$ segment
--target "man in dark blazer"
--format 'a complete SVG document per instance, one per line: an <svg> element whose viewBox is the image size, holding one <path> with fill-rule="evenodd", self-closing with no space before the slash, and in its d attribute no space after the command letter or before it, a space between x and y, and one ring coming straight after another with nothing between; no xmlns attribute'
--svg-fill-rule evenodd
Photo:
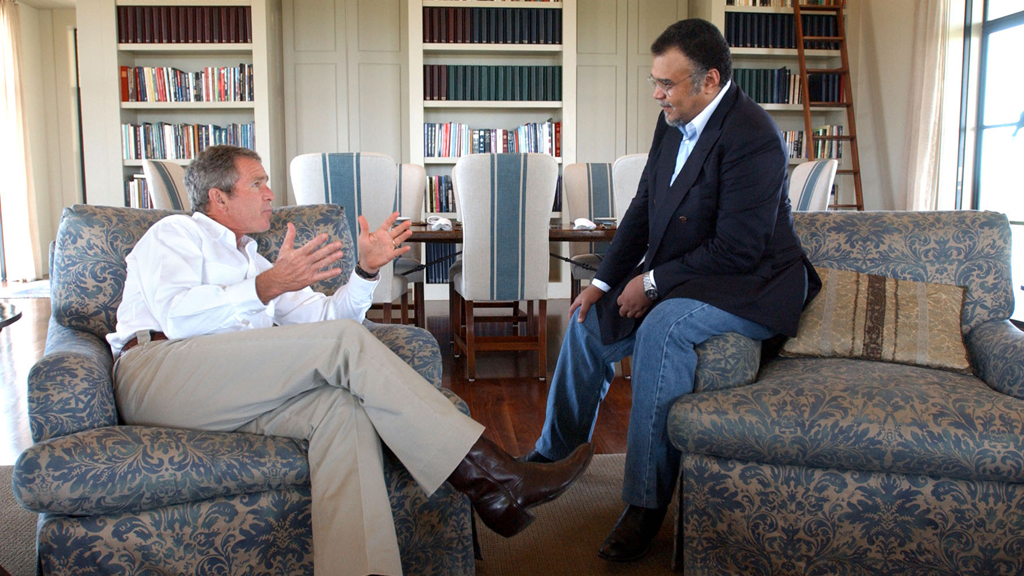
<svg viewBox="0 0 1024 576"><path fill-rule="evenodd" d="M623 498L628 506L598 553L609 560L628 561L643 557L663 521L674 487L680 457L667 436L667 414L677 397L692 392L697 357L693 347L715 335L732 331L761 341L777 334L795 335L801 310L820 288L820 280L802 250L793 228L787 183L788 156L778 127L767 113L732 83L730 49L718 29L704 20L692 19L674 23L651 45L654 58L649 80L662 107L643 177L592 284L570 305L570 323L551 385L543 434L526 461L559 460L590 438L600 404L614 376L614 362L633 354L633 401L628 433Z"/></svg>

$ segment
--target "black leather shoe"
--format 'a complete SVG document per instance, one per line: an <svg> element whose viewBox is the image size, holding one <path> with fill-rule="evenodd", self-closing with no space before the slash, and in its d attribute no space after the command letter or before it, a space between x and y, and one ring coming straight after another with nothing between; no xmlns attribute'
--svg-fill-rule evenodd
<svg viewBox="0 0 1024 576"><path fill-rule="evenodd" d="M536 450L532 450L531 452L524 456L517 458L517 460L521 462L544 463L550 463L555 462L540 453Z"/></svg>
<svg viewBox="0 0 1024 576"><path fill-rule="evenodd" d="M549 464L522 462L518 461L491 441L481 436L448 479L452 486L469 497L476 511L485 525L504 537L511 537L526 528L535 519L528 509L556 498L566 491L582 474L588 465L593 454L593 446L588 443L579 447L565 459Z"/></svg>
<svg viewBox="0 0 1024 576"><path fill-rule="evenodd" d="M598 551L599 556L608 560L620 562L628 562L638 560L647 554L654 539L659 532L668 508L654 509L628 505L620 517L615 526Z"/></svg>

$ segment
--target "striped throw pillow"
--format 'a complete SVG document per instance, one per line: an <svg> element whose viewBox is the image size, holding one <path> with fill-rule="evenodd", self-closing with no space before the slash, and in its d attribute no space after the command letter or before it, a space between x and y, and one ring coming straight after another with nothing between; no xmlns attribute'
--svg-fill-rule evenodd
<svg viewBox="0 0 1024 576"><path fill-rule="evenodd" d="M822 290L804 311L800 319L797 338L788 339L780 355L794 357L832 357L855 358L906 364L949 370L969 374L971 369L961 332L961 314L965 289L958 286L917 282L847 271L821 268L818 272L823 282Z"/></svg>

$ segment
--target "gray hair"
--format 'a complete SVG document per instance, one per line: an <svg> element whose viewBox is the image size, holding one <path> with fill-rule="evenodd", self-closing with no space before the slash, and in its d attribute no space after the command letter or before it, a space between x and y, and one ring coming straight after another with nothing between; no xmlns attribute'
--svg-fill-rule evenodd
<svg viewBox="0 0 1024 576"><path fill-rule="evenodd" d="M184 183L188 193L193 212L200 212L206 214L209 207L209 191L214 188L219 189L230 195L239 176L236 166L236 158L249 158L261 162L260 156L253 150L246 148L228 145L218 145L209 147L196 156L186 169L184 176Z"/></svg>

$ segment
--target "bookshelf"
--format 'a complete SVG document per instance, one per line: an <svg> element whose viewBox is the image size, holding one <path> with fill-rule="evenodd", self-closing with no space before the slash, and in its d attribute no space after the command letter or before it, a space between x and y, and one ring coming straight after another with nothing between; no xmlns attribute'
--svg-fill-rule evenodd
<svg viewBox="0 0 1024 576"><path fill-rule="evenodd" d="M125 184L141 174L142 157L166 159L186 166L204 145L227 142L251 147L260 154L269 173L276 167L271 132L271 108L267 4L264 0L187 0L180 2L152 0L86 0L78 4L81 53L91 55L81 61L83 144L88 201L93 204L126 205ZM140 136L141 126L151 126L148 150ZM148 94L141 91L146 86L153 88Z"/></svg>
<svg viewBox="0 0 1024 576"><path fill-rule="evenodd" d="M783 132L804 132L804 108L799 97L799 56L794 42L793 9L790 2L771 0L771 6L747 6L742 4L759 4L763 2L736 0L734 6L726 0L692 0L689 15L711 21L723 32L732 47L734 80L771 115ZM833 133L846 130L846 109L843 105L812 107L812 125L816 127L830 126ZM830 46L804 50L809 67L824 68L836 66L841 58L841 51ZM756 94L757 88L772 80L756 79L757 72L780 71L790 80L783 94L774 94L770 87L767 94ZM821 80L827 97L834 97L837 102L842 98L839 82L833 78L826 78ZM849 165L848 152L834 145L829 157L840 155L840 170ZM806 152L791 149L790 160L791 167L806 161ZM845 186L838 177L836 181L841 197L854 195L853 185ZM809 17L817 21L815 25L827 26L828 15L804 15L806 23ZM809 34L805 25L805 36Z"/></svg>
<svg viewBox="0 0 1024 576"><path fill-rule="evenodd" d="M436 155L426 141L424 125L463 124L472 129L495 129L492 141L495 150L502 135L496 129L511 130L524 125L542 125L549 120L560 123L557 161L563 166L576 162L576 0L546 1L412 0L409 4L409 162L425 165L428 177L450 176L458 155ZM549 297L567 297L569 293L568 270L553 264ZM447 285L427 284L427 299L447 299ZM462 84L448 82L448 72L469 72L470 80ZM482 75L480 86L472 84L473 72ZM546 78L545 74L557 70L558 79ZM454 211L437 214L454 219ZM535 128L535 132L545 135L548 128ZM555 212L552 220L561 221L561 212ZM552 252L565 249L553 243ZM513 80L512 74L521 74L519 82ZM521 92L513 93L514 86L521 86Z"/></svg>

